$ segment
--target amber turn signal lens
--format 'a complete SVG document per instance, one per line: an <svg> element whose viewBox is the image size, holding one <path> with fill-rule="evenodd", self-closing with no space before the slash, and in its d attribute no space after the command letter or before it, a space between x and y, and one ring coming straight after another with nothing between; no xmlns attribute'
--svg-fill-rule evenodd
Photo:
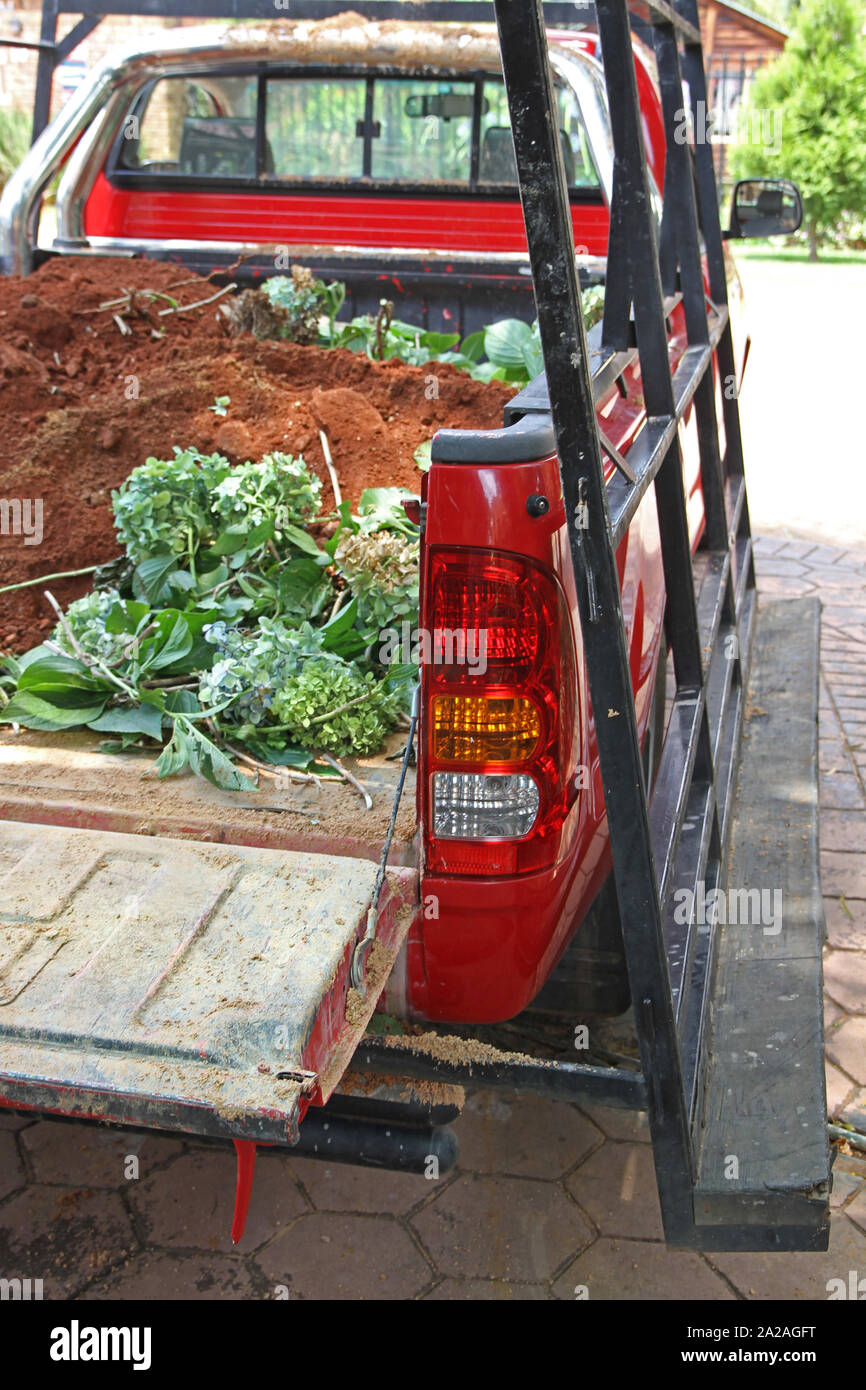
<svg viewBox="0 0 866 1390"><path fill-rule="evenodd" d="M532 758L541 734L541 719L536 706L528 699L519 697L448 696L435 696L431 707L433 756L443 761L485 763L520 763Z"/></svg>

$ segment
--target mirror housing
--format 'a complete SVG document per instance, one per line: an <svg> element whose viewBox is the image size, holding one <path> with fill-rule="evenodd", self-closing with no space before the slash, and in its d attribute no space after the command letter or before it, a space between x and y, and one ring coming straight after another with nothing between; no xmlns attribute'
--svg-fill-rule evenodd
<svg viewBox="0 0 866 1390"><path fill-rule="evenodd" d="M803 218L802 200L798 187L787 179L755 178L738 181L734 189L731 212L730 226L726 234L727 239L766 237L791 234L799 229Z"/></svg>

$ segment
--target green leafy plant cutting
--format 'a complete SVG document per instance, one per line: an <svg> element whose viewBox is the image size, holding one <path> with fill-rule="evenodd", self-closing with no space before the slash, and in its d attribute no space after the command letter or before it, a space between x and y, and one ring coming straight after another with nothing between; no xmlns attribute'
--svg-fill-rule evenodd
<svg viewBox="0 0 866 1390"><path fill-rule="evenodd" d="M315 279L305 267L293 266L290 275L271 276L258 291L247 291L275 312L269 315L241 315L238 326L254 332L257 337L276 337L329 349L340 348L363 353L375 360L397 359L410 365L449 364L480 381L504 381L519 387L527 384L544 369L537 321L531 325L517 319L503 319L460 340L460 334L425 330L394 317L394 304L383 299L378 314L355 316L347 323L336 322L346 298L346 285L338 281L328 283ZM582 291L582 304L587 330L600 320L604 302L604 287L596 286ZM225 310L232 314L231 304Z"/></svg>
<svg viewBox="0 0 866 1390"><path fill-rule="evenodd" d="M343 503L332 538L322 546L311 529L320 516L322 486L301 457L276 452L234 468L222 455L176 449L173 459L147 459L113 495L114 519L125 557L97 574L95 591L69 605L48 641L20 658L6 660L0 686L0 721L47 732L86 727L106 736L106 752L160 744L156 772L163 778L187 769L230 791L249 787L249 776L234 764L237 753L282 768L333 770L315 758L378 751L411 703L415 669L382 665L376 635L386 615L417 623L419 532L404 513L400 489L372 489L362 495L356 517Z"/></svg>

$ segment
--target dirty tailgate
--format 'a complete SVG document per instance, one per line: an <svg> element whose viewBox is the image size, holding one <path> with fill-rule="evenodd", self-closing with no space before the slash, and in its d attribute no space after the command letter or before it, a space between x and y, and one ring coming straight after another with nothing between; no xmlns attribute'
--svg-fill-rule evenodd
<svg viewBox="0 0 866 1390"><path fill-rule="evenodd" d="M349 970L355 944L363 936L377 865L363 859L0 822L0 1102L203 1134L291 1144L308 1104L326 1101L355 1050L417 908L417 875L410 869L388 870L380 904L376 947L367 957L365 994L350 989Z"/></svg>

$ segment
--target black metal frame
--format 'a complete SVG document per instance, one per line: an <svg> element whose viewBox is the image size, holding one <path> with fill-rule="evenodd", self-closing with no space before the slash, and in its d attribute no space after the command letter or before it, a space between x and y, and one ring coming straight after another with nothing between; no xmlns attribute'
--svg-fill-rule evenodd
<svg viewBox="0 0 866 1390"><path fill-rule="evenodd" d="M513 1060L493 1066L435 1067L440 1079L503 1084L572 1099L589 1098L649 1112L657 1180L667 1242L678 1247L709 1248L739 1238L695 1224L694 1206L702 1115L704 1040L718 933L675 921L674 892L722 885L755 602L754 575L736 391L722 391L725 449L720 450L713 359L723 382L736 373L711 145L690 148L675 139L686 75L694 102L706 97L696 0L630 6L627 0L597 0L595 7L611 114L615 160L605 310L594 371L586 339L562 156L555 133L553 88L541 0L495 0L546 373L546 391L535 388L511 408L552 413L593 708L617 717L596 716L596 729L624 945L642 1070ZM617 548L649 487L655 487L668 604L667 621L677 687L651 803L645 785L615 557ZM637 357L649 421L627 457L634 481L619 471L607 485L595 407L600 385L620 375ZM632 7L649 24L658 67L667 147L663 224L655 227L632 50ZM691 407L697 422L706 522L705 543L696 568L690 547L678 426ZM396 1064L408 1075L424 1070L407 1051L366 1040L362 1065ZM673 377L669 368L667 318L677 302L683 306L689 345ZM726 641L736 637L736 659L725 660ZM702 255L706 256L711 296L705 294Z"/></svg>
<svg viewBox="0 0 866 1390"><path fill-rule="evenodd" d="M495 0L552 412L554 420L593 709L618 712L616 718L595 718L616 884L666 1238L671 1245L690 1246L698 1239L693 1212L701 1113L703 1041L717 933L699 933L694 921L676 924L674 890L724 882L726 831L754 604L754 578L736 393L724 393L725 457L720 455L713 362L715 348L723 379L735 371L711 145L696 145L694 178L689 147L675 139L686 74L695 103L706 95L696 0L642 6L652 28L666 131L664 213L658 237L652 209L626 0L597 0L596 10L612 124L615 161L602 344L614 354L629 351L633 323L649 425L641 451L628 454L637 481L631 485L620 475L606 488L560 150L550 133L551 83L543 18L539 1ZM649 485L655 484L676 692L651 805L645 787L615 559L616 543ZM687 520L678 425L690 404L697 419L706 521L706 573L698 608ZM681 293L689 346L673 379L667 355L666 296ZM706 300L701 261L701 228L708 262L711 303ZM724 660L724 638L736 635L739 660Z"/></svg>

